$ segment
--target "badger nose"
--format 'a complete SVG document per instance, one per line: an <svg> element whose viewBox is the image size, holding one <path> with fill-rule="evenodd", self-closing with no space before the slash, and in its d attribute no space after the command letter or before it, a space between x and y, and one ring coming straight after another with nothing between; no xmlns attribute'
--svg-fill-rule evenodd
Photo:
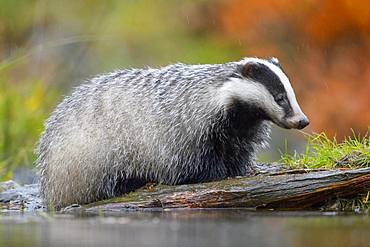
<svg viewBox="0 0 370 247"><path fill-rule="evenodd" d="M299 129L303 129L304 128L308 125L309 125L309 119L306 117L304 118L300 120L299 120L297 128Z"/></svg>

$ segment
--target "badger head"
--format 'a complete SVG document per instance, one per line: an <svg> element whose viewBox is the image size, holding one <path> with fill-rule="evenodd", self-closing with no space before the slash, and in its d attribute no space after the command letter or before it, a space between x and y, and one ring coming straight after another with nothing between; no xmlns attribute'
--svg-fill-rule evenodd
<svg viewBox="0 0 370 247"><path fill-rule="evenodd" d="M309 120L302 111L296 99L294 91L288 78L284 72L278 60L274 58L267 60L255 58L244 58L239 64L237 71L231 79L224 83L220 90L220 95L224 104L232 104L233 101L238 101L246 104L260 112L259 116L265 120L269 120L281 127L289 129L292 128L301 129L305 127L309 124Z"/></svg>

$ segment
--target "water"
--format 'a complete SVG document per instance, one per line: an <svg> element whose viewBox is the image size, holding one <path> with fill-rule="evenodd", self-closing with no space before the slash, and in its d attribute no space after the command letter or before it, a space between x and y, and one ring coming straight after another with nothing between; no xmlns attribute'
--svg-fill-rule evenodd
<svg viewBox="0 0 370 247"><path fill-rule="evenodd" d="M102 216L77 217L70 215L25 214L4 214L0 216L0 246L112 246L144 246L177 247L202 246L206 247L221 246L280 246L284 247L295 246L346 246L370 246L370 217L366 215L338 215L334 213L294 212L260 212L232 209L234 210L183 210L159 212L130 212L118 215Z"/></svg>

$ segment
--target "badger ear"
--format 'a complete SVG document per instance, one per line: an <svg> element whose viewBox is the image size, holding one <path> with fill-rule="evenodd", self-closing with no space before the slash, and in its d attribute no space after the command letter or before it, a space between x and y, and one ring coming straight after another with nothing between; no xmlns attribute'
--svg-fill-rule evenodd
<svg viewBox="0 0 370 247"><path fill-rule="evenodd" d="M254 78L257 73L258 73L259 67L258 63L253 62L249 62L242 66L241 72L244 77Z"/></svg>
<svg viewBox="0 0 370 247"><path fill-rule="evenodd" d="M280 66L279 60L275 57L273 57L269 59L268 62L269 62L277 66Z"/></svg>

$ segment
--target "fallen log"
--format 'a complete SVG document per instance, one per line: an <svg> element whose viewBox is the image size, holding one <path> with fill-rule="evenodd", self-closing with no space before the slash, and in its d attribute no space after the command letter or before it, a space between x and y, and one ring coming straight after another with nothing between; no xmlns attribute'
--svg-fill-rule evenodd
<svg viewBox="0 0 370 247"><path fill-rule="evenodd" d="M314 170L297 169L293 170L287 170L282 166L269 164L265 166L260 166L256 176L235 178L207 183L175 186L160 185L148 185L141 189L119 197L86 205L74 205L64 208L63 212L87 212L91 213L110 212L123 212L129 210L160 210L180 208L242 208L287 210L318 209L340 199L352 199L370 191L370 168L327 170L320 169ZM45 210L38 193L39 189L38 184L21 186L11 182L0 183L0 212L9 211L34 211Z"/></svg>
<svg viewBox="0 0 370 247"><path fill-rule="evenodd" d="M329 202L338 198L349 199L354 198L360 194L370 191L370 168L363 168L351 170L347 169L333 170L297 170L271 171L251 177L240 177L219 181L199 184L183 185L176 186L156 185L149 186L123 196L79 207L79 210L92 213L119 212L130 210L157 210L185 208L243 208L266 209L292 209L296 210L309 209L317 209ZM68 212L74 211L74 207L68 207L63 211Z"/></svg>

